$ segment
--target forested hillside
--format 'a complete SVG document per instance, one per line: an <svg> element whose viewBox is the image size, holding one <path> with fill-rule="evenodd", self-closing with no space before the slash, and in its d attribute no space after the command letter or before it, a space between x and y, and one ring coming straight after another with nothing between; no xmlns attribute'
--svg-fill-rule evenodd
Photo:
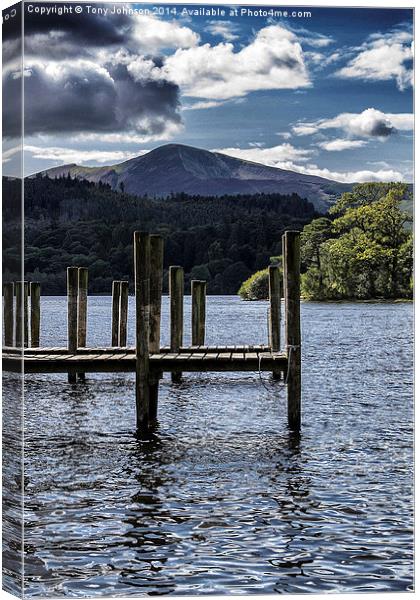
<svg viewBox="0 0 420 600"><path fill-rule="evenodd" d="M68 178L54 179L39 177L25 180L25 265L27 279L41 281L44 294L65 294L65 273L68 265L89 266L89 292L110 294L112 279L133 279L132 233L138 229L162 234L165 238L165 269L172 264L182 265L186 271L186 291L192 278L207 279L209 294L235 294L244 280L254 272L267 266L271 256L281 254L281 235L285 229L293 227L301 229L317 215L312 204L295 195L263 194L214 197L190 196L182 193L163 199L142 198L112 191L108 185L92 183ZM18 211L21 182L3 179L5 231L3 241L7 270L5 281L15 279L18 268L17 251L13 246L18 226ZM165 275L164 284L166 289L168 279Z"/></svg>

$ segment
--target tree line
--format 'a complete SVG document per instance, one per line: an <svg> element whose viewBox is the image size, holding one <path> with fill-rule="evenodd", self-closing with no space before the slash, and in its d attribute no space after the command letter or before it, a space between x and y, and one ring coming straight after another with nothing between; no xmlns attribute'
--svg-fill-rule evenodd
<svg viewBox="0 0 420 600"><path fill-rule="evenodd" d="M191 278L208 280L208 294L236 294L242 282L254 272L268 266L271 256L281 254L281 234L288 228L301 228L318 216L312 204L296 195L266 194L203 197L184 194L173 194L163 199L136 196L114 191L109 186L65 177L58 178L38 177L25 179L25 270L27 279L41 281L43 294L64 294L66 290L66 268L71 265L89 267L89 292L95 294L110 294L113 279L133 279L132 236L136 229L162 234L165 239L164 278L164 290L167 291L167 268L174 264L182 265L185 271L186 292L189 288ZM5 224L3 242L5 281L18 279L20 259L20 181L3 178L3 217Z"/></svg>
<svg viewBox="0 0 420 600"><path fill-rule="evenodd" d="M413 291L413 237L411 228L412 218L412 195L409 185L398 183L366 183L355 185L351 192L344 193L327 215L315 218L303 228L301 240L302 275L301 288L303 297L310 300L377 299L394 299L411 298ZM238 294L245 300L259 300L268 298L268 268L256 272L243 282ZM272 257L271 263L282 265L281 257Z"/></svg>

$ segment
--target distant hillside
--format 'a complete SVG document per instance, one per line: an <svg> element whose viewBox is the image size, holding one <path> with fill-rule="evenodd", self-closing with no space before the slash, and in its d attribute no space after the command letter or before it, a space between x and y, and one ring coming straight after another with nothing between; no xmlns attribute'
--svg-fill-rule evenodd
<svg viewBox="0 0 420 600"><path fill-rule="evenodd" d="M286 228L301 229L317 215L312 204L294 194L289 196L279 194L261 195L212 196L204 197L181 194L163 199L139 197L113 191L107 184L96 184L78 179L38 177L25 181L25 266L27 279L41 281L43 294L64 294L66 289L65 276L67 266L89 266L89 292L95 294L111 294L112 279L127 279L133 282L132 236L135 229L161 233L165 239L165 268L164 289L167 290L167 269L172 264L183 265L185 272L185 288L188 293L191 278L208 280L208 294L235 294L243 281L255 271L268 266L271 256L281 255L281 235ZM3 178L3 251L5 271L4 282L16 279L20 263L20 181Z"/></svg>
<svg viewBox="0 0 420 600"><path fill-rule="evenodd" d="M117 165L100 167L84 167L73 164L53 168L43 172L52 177L58 177L70 174L71 177L109 184L114 189L136 195L158 197L165 197L173 193L183 192L191 195L214 196L245 194L270 194L275 193L285 195L294 193L312 202L318 211L325 212L343 192L349 190L352 186L322 178L298 173L235 158L226 155L179 144L169 144Z"/></svg>

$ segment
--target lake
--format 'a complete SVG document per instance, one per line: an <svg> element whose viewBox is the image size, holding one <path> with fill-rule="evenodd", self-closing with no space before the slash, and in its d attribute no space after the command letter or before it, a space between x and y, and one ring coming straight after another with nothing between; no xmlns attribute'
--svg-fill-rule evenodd
<svg viewBox="0 0 420 600"><path fill-rule="evenodd" d="M301 436L288 432L285 385L259 373L188 374L180 385L173 385L167 373L160 386L159 423L149 436L140 439L135 436L134 375L88 375L86 384L69 385L64 375L26 377L26 530L27 595L46 596L244 594L326 592L376 592L412 590L413 577L413 306L406 303L303 303L302 310L303 422ZM207 311L207 344L250 344L267 342L267 302L245 303L234 297L209 297ZM42 299L41 345L65 345L66 336L66 298L46 297ZM89 297L88 346L111 344L111 298ZM168 298L164 298L162 343L168 343ZM134 298L130 298L129 344L134 343ZM189 339L190 297L186 299L186 343Z"/></svg>

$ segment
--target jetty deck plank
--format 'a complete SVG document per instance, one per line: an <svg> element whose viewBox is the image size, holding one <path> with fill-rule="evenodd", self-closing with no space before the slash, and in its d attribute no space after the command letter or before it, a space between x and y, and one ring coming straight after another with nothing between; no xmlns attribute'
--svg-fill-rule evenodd
<svg viewBox="0 0 420 600"><path fill-rule="evenodd" d="M237 346L200 346L180 347L179 353L202 353L235 352L240 353L271 352L270 346L258 345L239 345ZM3 353L8 354L17 354L21 355L23 351L28 352L29 351L31 355L36 354L44 354L48 352L50 354L67 354L69 350L65 347L55 347L33 348L27 349L3 346ZM130 346L124 346L122 347L85 347L77 349L77 354L106 353L111 352L115 354L126 354L135 353L135 348ZM160 348L160 354L169 353L170 349L168 345Z"/></svg>
<svg viewBox="0 0 420 600"><path fill-rule="evenodd" d="M274 366L287 369L287 354L273 354L269 352L228 352L208 351L203 353L195 351L191 353L182 352L178 353L156 353L150 355L150 370L157 372L172 372L175 366L185 372L197 372L204 371L208 372L249 371L271 371ZM51 349L31 349L25 351L24 362L25 373L66 373L79 371L88 372L135 372L136 358L134 352L117 352L110 349L102 352L95 349L86 352L87 348L77 353L51 353ZM3 369L20 373L21 367L21 356L13 352L3 354Z"/></svg>

